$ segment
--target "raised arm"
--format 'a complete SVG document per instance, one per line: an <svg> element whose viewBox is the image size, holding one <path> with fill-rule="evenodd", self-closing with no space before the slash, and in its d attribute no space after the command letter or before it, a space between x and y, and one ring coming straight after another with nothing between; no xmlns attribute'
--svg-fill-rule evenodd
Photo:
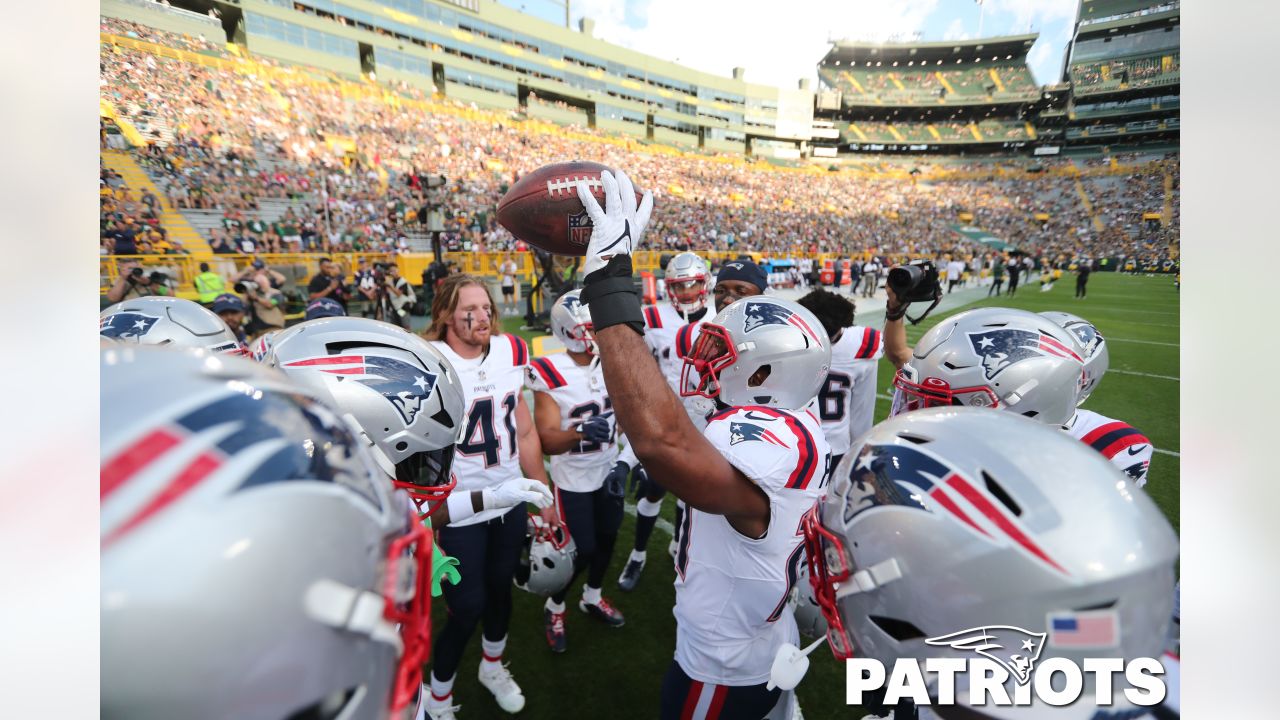
<svg viewBox="0 0 1280 720"><path fill-rule="evenodd" d="M557 403L547 392L534 391L535 402L534 420L542 451L549 455L558 455L576 448L583 438L577 430L561 428L560 408Z"/></svg>

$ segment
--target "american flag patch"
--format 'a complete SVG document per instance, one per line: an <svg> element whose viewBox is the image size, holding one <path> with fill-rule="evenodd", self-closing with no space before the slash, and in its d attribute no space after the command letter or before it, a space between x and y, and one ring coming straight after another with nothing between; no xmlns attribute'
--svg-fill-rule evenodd
<svg viewBox="0 0 1280 720"><path fill-rule="evenodd" d="M1117 613L1111 610L1068 613L1053 613L1048 616L1048 642L1051 647L1076 648L1109 648L1119 645L1119 623Z"/></svg>

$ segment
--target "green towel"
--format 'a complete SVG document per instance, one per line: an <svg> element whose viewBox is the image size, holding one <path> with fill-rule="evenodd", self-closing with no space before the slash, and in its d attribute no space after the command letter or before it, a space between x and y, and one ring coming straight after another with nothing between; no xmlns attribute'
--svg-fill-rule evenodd
<svg viewBox="0 0 1280 720"><path fill-rule="evenodd" d="M440 597L442 593L442 582L447 579L450 584L457 585L460 581L461 577L457 567L459 563L458 559L443 553L437 544L433 541L432 581L432 587L431 591L432 597ZM423 523L426 527L431 528L430 519L423 518Z"/></svg>

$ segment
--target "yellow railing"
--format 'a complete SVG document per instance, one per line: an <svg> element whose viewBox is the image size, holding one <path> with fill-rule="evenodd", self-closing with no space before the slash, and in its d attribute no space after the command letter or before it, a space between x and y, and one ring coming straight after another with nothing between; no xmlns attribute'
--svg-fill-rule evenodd
<svg viewBox="0 0 1280 720"><path fill-rule="evenodd" d="M336 253L331 255L311 254L262 254L254 256L241 254L220 254L208 256L176 255L113 255L100 257L100 293L104 294L119 278L120 266L129 261L137 261L146 273L158 271L170 276L169 287L177 294L187 295L193 292L193 282L201 263L208 263L211 270L229 279L248 267L254 259L261 259L269 267L292 277L298 285L305 286L308 279L318 271L320 258L329 257L339 264L344 274L350 276L362 258L374 262L390 262L398 260L389 254L369 253ZM417 282L417 276L409 276L412 282Z"/></svg>

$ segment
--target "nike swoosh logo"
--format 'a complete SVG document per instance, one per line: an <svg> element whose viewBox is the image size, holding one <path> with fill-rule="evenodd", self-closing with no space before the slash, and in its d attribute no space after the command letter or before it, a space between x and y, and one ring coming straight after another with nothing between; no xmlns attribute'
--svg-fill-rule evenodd
<svg viewBox="0 0 1280 720"><path fill-rule="evenodd" d="M624 232L612 243L603 249L597 254L601 254L609 250L625 239L630 240L631 236L629 222L629 220L624 220Z"/></svg>
<svg viewBox="0 0 1280 720"><path fill-rule="evenodd" d="M1137 446L1132 446L1126 449L1127 453L1131 456L1135 456L1142 452L1146 449L1147 445L1139 445Z"/></svg>
<svg viewBox="0 0 1280 720"><path fill-rule="evenodd" d="M747 411L744 416L748 419L760 421L772 421L778 418L755 414L755 411Z"/></svg>

